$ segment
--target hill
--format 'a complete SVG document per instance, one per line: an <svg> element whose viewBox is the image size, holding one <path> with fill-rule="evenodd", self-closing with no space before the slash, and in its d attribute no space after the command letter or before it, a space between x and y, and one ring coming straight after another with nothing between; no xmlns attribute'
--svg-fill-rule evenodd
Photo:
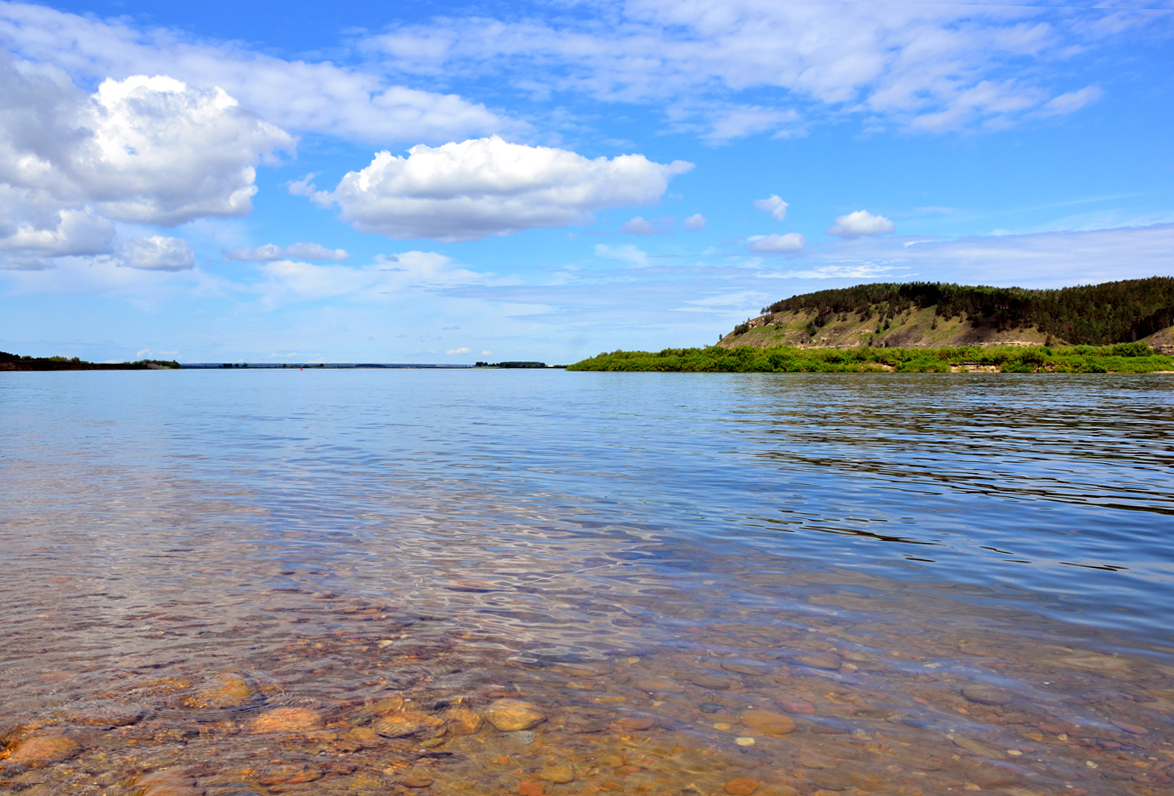
<svg viewBox="0 0 1174 796"><path fill-rule="evenodd" d="M738 326L717 344L723 348L788 346L799 348L931 348L969 346L1080 345L1102 346L1143 340L1164 353L1174 353L1174 277L1154 277L1050 290L972 286L927 282L870 284L816 292L781 300L763 309L763 314Z"/></svg>

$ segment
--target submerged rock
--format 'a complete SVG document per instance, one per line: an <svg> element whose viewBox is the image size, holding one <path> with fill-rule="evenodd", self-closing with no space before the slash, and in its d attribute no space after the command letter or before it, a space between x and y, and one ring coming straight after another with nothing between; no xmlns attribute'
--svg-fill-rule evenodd
<svg viewBox="0 0 1174 796"><path fill-rule="evenodd" d="M547 716L533 704L518 699L500 699L489 706L485 713L485 719L497 729L501 731L509 732L521 730L527 730L545 721Z"/></svg>
<svg viewBox="0 0 1174 796"><path fill-rule="evenodd" d="M444 724L444 720L416 711L403 711L395 713L389 713L378 720L372 725L375 732L381 736L388 738L402 738L411 737L423 734L436 734Z"/></svg>
<svg viewBox="0 0 1174 796"><path fill-rule="evenodd" d="M59 762L70 758L80 752L80 748L78 744L64 735L53 734L35 735L23 741L13 750L7 762L20 764L33 767Z"/></svg>
<svg viewBox="0 0 1174 796"><path fill-rule="evenodd" d="M571 782L575 779L575 775L572 766L568 763L558 765L545 767L537 775L538 779L548 782L562 784Z"/></svg>
<svg viewBox="0 0 1174 796"><path fill-rule="evenodd" d="M1014 700L1014 694L998 687L982 683L977 683L964 686L961 690L962 695L969 701L992 706L1005 706Z"/></svg>
<svg viewBox="0 0 1174 796"><path fill-rule="evenodd" d="M452 708L442 715L445 723L446 733L451 736L459 736L475 734L482 727L483 719L481 715L472 710L464 708Z"/></svg>
<svg viewBox="0 0 1174 796"><path fill-rule="evenodd" d="M318 712L308 708L291 707L287 708L278 708L259 715L249 725L250 731L254 733L301 733L322 729L324 725L322 717Z"/></svg>
<svg viewBox="0 0 1174 796"><path fill-rule="evenodd" d="M234 674L224 674L212 679L201 686L195 694L185 700L185 704L190 707L211 708L224 708L238 706L249 700L252 696L252 690L249 684L244 678Z"/></svg>
<svg viewBox="0 0 1174 796"><path fill-rule="evenodd" d="M742 716L742 723L748 727L770 735L779 736L785 735L794 731L796 727L795 722L789 717L782 714L764 710L753 709L745 712Z"/></svg>

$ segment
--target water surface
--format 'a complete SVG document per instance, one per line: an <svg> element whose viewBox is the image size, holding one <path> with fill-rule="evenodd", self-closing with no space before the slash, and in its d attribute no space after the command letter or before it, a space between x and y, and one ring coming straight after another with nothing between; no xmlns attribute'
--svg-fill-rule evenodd
<svg viewBox="0 0 1174 796"><path fill-rule="evenodd" d="M1169 787L1174 735L1174 550L1174 380L1170 376L589 374L558 371L240 371L2 374L0 404L7 432L0 457L0 541L6 644L0 648L0 786L24 793L143 793L142 777L163 770L194 793L589 793L910 793L976 789L1004 793L1157 793ZM523 731L482 723L502 698L527 701L543 721Z"/></svg>

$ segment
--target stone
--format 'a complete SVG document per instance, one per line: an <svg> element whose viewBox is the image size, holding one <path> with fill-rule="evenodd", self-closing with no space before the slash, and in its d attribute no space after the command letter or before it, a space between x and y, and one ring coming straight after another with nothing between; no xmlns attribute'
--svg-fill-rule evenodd
<svg viewBox="0 0 1174 796"><path fill-rule="evenodd" d="M723 709L723 706L719 704L710 702L704 702L699 704L698 708L700 712L708 714L715 713Z"/></svg>
<svg viewBox="0 0 1174 796"><path fill-rule="evenodd" d="M515 699L500 699L490 705L485 712L485 719L498 730L508 732L522 730L527 730L545 721L546 717L544 713L531 703Z"/></svg>
<svg viewBox="0 0 1174 796"><path fill-rule="evenodd" d="M542 769L537 775L538 779L548 782L560 784L564 784L574 781L575 775L571 765L568 763L551 766Z"/></svg>
<svg viewBox="0 0 1174 796"><path fill-rule="evenodd" d="M953 743L956 746L978 756L993 759L1000 759L1004 757L1003 753L998 750L974 740L959 736L951 736L950 739Z"/></svg>
<svg viewBox="0 0 1174 796"><path fill-rule="evenodd" d="M1014 698L1013 694L1000 688L983 683L975 683L963 687L960 692L968 701L991 706L1001 706L1009 704Z"/></svg>
<svg viewBox="0 0 1174 796"><path fill-rule="evenodd" d="M637 678L632 680L632 685L639 690L654 693L680 693L683 689L681 684L674 680L663 677L650 677L648 678Z"/></svg>
<svg viewBox="0 0 1174 796"><path fill-rule="evenodd" d="M32 767L36 767L62 761L71 758L80 751L79 745L63 735L48 734L46 735L35 735L21 742L10 755L8 762L21 764Z"/></svg>
<svg viewBox="0 0 1174 796"><path fill-rule="evenodd" d="M815 713L815 708L814 704L805 700L795 699L781 699L776 702L783 710L790 714L811 715Z"/></svg>
<svg viewBox="0 0 1174 796"><path fill-rule="evenodd" d="M614 722L614 726L619 730L624 731L643 731L651 729L655 723L654 719L650 717L640 716L627 716L619 719Z"/></svg>
<svg viewBox="0 0 1174 796"><path fill-rule="evenodd" d="M726 793L732 796L749 796L758 789L760 782L756 780L744 777L740 777L729 781L723 786Z"/></svg>
<svg viewBox="0 0 1174 796"><path fill-rule="evenodd" d="M528 780L520 783L519 787L519 791L520 796L545 796L543 784L537 780Z"/></svg>
<svg viewBox="0 0 1174 796"><path fill-rule="evenodd" d="M136 786L148 789L159 786L191 786L195 784L195 778L182 772L178 769L162 769L157 771L146 774L137 781Z"/></svg>
<svg viewBox="0 0 1174 796"><path fill-rule="evenodd" d="M530 745L536 740L536 734L534 731L526 730L514 731L505 733L505 737L512 742L521 745Z"/></svg>
<svg viewBox="0 0 1174 796"><path fill-rule="evenodd" d="M185 701L191 707L224 708L238 706L249 700L252 695L252 691L247 681L238 675L230 674L224 674L212 679L204 684L193 697Z"/></svg>
<svg viewBox="0 0 1174 796"><path fill-rule="evenodd" d="M189 785L158 785L141 792L143 796L205 796L205 790ZM222 794L217 794L217 796L222 796Z"/></svg>
<svg viewBox="0 0 1174 796"><path fill-rule="evenodd" d="M796 726L794 721L786 715L770 711L754 709L746 711L742 716L742 723L746 726L769 735L780 736L793 732Z"/></svg>
<svg viewBox="0 0 1174 796"><path fill-rule="evenodd" d="M732 661L724 661L720 664L722 669L738 674L753 676L761 676L767 674L771 671L770 667L762 664Z"/></svg>
<svg viewBox="0 0 1174 796"><path fill-rule="evenodd" d="M694 685L707 689L720 690L726 690L737 684L737 680L733 678L725 677L718 675L713 675L701 672L694 672L686 675L682 678Z"/></svg>
<svg viewBox="0 0 1174 796"><path fill-rule="evenodd" d="M67 715L70 722L81 725L107 727L119 727L132 725L142 720L147 713L142 707L134 706L126 706L110 703L91 703L74 706Z"/></svg>
<svg viewBox="0 0 1174 796"><path fill-rule="evenodd" d="M1148 734L1148 730L1143 727L1121 721L1113 721L1112 723L1115 727L1128 733L1142 735Z"/></svg>
<svg viewBox="0 0 1174 796"><path fill-rule="evenodd" d="M401 711L394 713L390 713L379 719L373 724L373 728L378 735L388 738L404 738L427 734L436 734L444 724L444 720L416 711Z"/></svg>
<svg viewBox="0 0 1174 796"><path fill-rule="evenodd" d="M839 656L829 652L814 652L795 657L796 663L813 668L824 670L839 670L843 664Z"/></svg>
<svg viewBox="0 0 1174 796"><path fill-rule="evenodd" d="M261 768L257 771L256 779L259 784L266 786L306 783L316 781L324 775L317 767L307 764L273 764Z"/></svg>
<svg viewBox="0 0 1174 796"><path fill-rule="evenodd" d="M399 781L404 787L416 789L425 788L431 786L434 780L429 776L422 772L407 772Z"/></svg>
<svg viewBox="0 0 1174 796"><path fill-rule="evenodd" d="M250 731L254 733L303 733L322 729L325 725L322 716L316 711L309 708L297 707L288 707L275 709L261 714L252 720L249 725Z"/></svg>
<svg viewBox="0 0 1174 796"><path fill-rule="evenodd" d="M446 734L453 736L473 735L478 732L484 722L481 715L472 710L464 708L452 708L443 714Z"/></svg>
<svg viewBox="0 0 1174 796"><path fill-rule="evenodd" d="M743 747L747 747L755 745L755 739L751 737L746 736L742 736L735 739L735 744Z"/></svg>

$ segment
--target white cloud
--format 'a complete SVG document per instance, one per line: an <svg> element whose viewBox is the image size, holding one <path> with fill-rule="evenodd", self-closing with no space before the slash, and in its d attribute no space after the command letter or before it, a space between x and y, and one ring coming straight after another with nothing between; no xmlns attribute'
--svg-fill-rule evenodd
<svg viewBox="0 0 1174 796"><path fill-rule="evenodd" d="M334 191L313 192L313 199L321 205L337 204L341 218L359 231L380 233L393 238L433 238L443 241L461 241L508 235L525 229L563 226L590 221L593 212L607 208L656 204L667 189L669 178L692 169L692 164L679 160L667 165L655 163L638 154L591 160L568 150L512 144L495 136L434 147L419 145L411 148L407 158L383 151L363 170L346 174Z"/></svg>
<svg viewBox="0 0 1174 796"><path fill-rule="evenodd" d="M169 226L204 217L244 215L250 211L257 163L279 149L292 149L293 141L286 133L243 112L232 98L219 89L196 90L168 77L133 76L122 81L106 80L88 97L59 72L17 62L0 51L0 249L12 258L107 254L113 252L114 230L111 220Z"/></svg>
<svg viewBox="0 0 1174 796"><path fill-rule="evenodd" d="M143 73L165 73L204 90L219 86L268 122L282 128L374 142L444 142L473 135L522 129L526 126L454 95L423 91L389 83L380 73L358 68L338 66L330 62L289 61L247 50L238 44L220 44L194 39L180 31L160 28L136 29L131 23L78 16L35 5L0 2L0 42L29 60L56 65L70 74L90 82L112 77L119 79Z"/></svg>
<svg viewBox="0 0 1174 796"><path fill-rule="evenodd" d="M195 268L195 257L193 249L187 241L177 238L158 236L132 239L126 242L123 262L127 267L145 270L177 271Z"/></svg>
<svg viewBox="0 0 1174 796"><path fill-rule="evenodd" d="M705 217L702 214L698 213L684 219L683 224L684 228L691 231L700 231L705 229L707 221Z"/></svg>
<svg viewBox="0 0 1174 796"><path fill-rule="evenodd" d="M656 234L667 231L671 228L671 219L665 220L658 226L640 216L636 216L619 227L619 232L628 234L641 235L649 235Z"/></svg>
<svg viewBox="0 0 1174 796"><path fill-rule="evenodd" d="M597 244L594 248L595 256L622 261L638 267L645 267L649 265L649 255L632 244L614 247L604 244Z"/></svg>
<svg viewBox="0 0 1174 796"><path fill-rule="evenodd" d="M785 220L788 204L777 195L772 195L766 199L756 200L754 206L772 215L777 220L781 221Z"/></svg>
<svg viewBox="0 0 1174 796"><path fill-rule="evenodd" d="M446 353L448 355L462 355L470 353L471 349L468 347L459 347L461 348L447 350Z"/></svg>
<svg viewBox="0 0 1174 796"><path fill-rule="evenodd" d="M835 218L835 225L826 230L827 234L838 236L844 238L853 238L862 236L892 233L895 227L891 220L883 216L872 214L864 210L860 210Z"/></svg>
<svg viewBox="0 0 1174 796"><path fill-rule="evenodd" d="M968 125L1013 122L1027 110L1047 102L1066 71L1056 66L1077 49L1109 42L1120 30L1087 26L1089 16L1118 14L1115 8L1070 15L1045 5L1009 6L928 3L780 2L773 0L725 0L721 3L672 0L593 0L590 13L505 22L490 18L464 17L441 18L369 38L366 47L389 58L396 69L430 75L454 72L533 80L535 74L546 75L541 91L578 91L602 100L664 104L674 125L690 124L705 137L718 140L776 129L800 103L820 112L820 106L856 113L867 120L878 116L915 129L940 131ZM742 92L754 92L754 104L736 102ZM729 109L713 121L716 106ZM1012 69L1019 79L1003 79Z"/></svg>
<svg viewBox="0 0 1174 796"><path fill-rule="evenodd" d="M379 256L368 266L317 265L291 260L280 260L260 266L264 281L243 288L260 294L262 305L269 308L296 301L311 301L345 296L359 301L382 301L462 286L490 284L494 282L488 275L476 273L458 266L449 257L435 252L410 251L395 255Z"/></svg>
<svg viewBox="0 0 1174 796"><path fill-rule="evenodd" d="M271 262L284 259L346 261L350 255L343 249L329 249L319 244L302 242L284 246L278 246L274 244L267 244L254 248L235 248L225 253L226 259L234 261Z"/></svg>
<svg viewBox="0 0 1174 796"><path fill-rule="evenodd" d="M789 253L801 251L805 245L805 239L803 235L796 233L788 233L783 235L773 234L762 236L755 236L750 238L749 250L756 253Z"/></svg>
<svg viewBox="0 0 1174 796"><path fill-rule="evenodd" d="M1089 86L1082 89L1057 96L1050 100L1041 110L1042 115L1062 115L1072 113L1097 100L1103 96L1103 90L1096 86Z"/></svg>

